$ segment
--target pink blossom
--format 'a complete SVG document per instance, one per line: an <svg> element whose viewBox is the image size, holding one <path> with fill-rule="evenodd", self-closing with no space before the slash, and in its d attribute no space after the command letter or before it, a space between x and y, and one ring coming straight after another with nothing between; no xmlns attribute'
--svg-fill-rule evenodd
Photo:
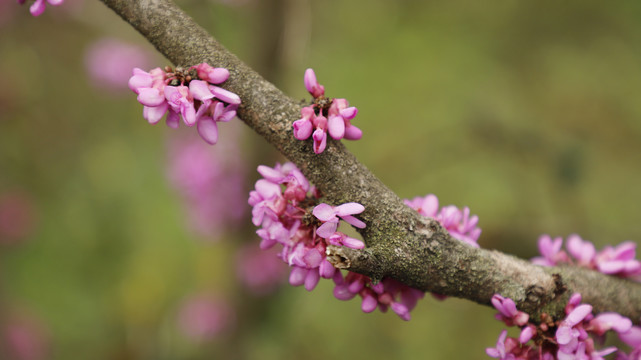
<svg viewBox="0 0 641 360"><path fill-rule="evenodd" d="M609 330L617 332L622 339L629 334L633 334L634 330L630 320L616 313L603 313L593 317L592 312L592 306L588 304L581 304L581 294L572 294L565 308L566 317L562 320L553 323L548 320L537 324L509 320L514 318L517 311L511 300L495 295L491 301L500 312L496 319L504 321L510 326L521 326L521 332L518 340L507 337L504 329L495 348L486 349L488 355L505 359L577 359L596 360L617 351L617 347L609 347L596 350L594 338L602 340L605 333ZM625 353L619 352L620 359L628 359ZM641 332L639 332L639 343L641 343ZM527 344L531 339L535 345ZM632 345L636 342L632 340Z"/></svg>
<svg viewBox="0 0 641 360"><path fill-rule="evenodd" d="M339 217L348 223L358 228L363 228L366 226L363 222L352 216L353 215L362 213L365 209L361 204L355 203L348 203L333 207L325 203L321 203L314 208L313 215L324 223L317 229L316 234L324 238L329 238L335 233L339 222Z"/></svg>
<svg viewBox="0 0 641 360"><path fill-rule="evenodd" d="M304 82L305 86L308 91L313 97L318 98L324 96L324 86L320 85L317 81L316 76L312 68L308 68L305 72L304 78Z"/></svg>
<svg viewBox="0 0 641 360"><path fill-rule="evenodd" d="M314 98L312 105L301 108L301 118L293 123L293 133L295 138L299 140L306 140L311 136L313 140L313 151L317 154L321 153L326 149L328 133L333 139L338 140L345 138L349 140L356 140L362 138L362 131L351 124L351 120L355 117L358 111L356 107L350 107L346 99L328 99L324 97L324 87L317 82L315 74L312 69L307 69L304 78L305 85L307 89Z"/></svg>
<svg viewBox="0 0 641 360"><path fill-rule="evenodd" d="M302 118L298 120L293 123L293 130L295 138L299 140L305 140L311 136L313 129L313 120L315 117L314 109L312 106L302 107L301 112Z"/></svg>
<svg viewBox="0 0 641 360"><path fill-rule="evenodd" d="M148 73L138 68L134 69L133 74L129 81L129 86L138 96L138 101L144 105L143 117L153 124L157 123L167 113L166 122L167 126L175 129L179 127L181 117L187 126L196 126L198 133L204 141L212 145L217 143L219 134L217 122L228 122L236 116L236 111L241 100L238 95L212 84L218 84L224 82L229 76L229 72L221 68L214 68L207 64L199 64L188 69L178 68L174 70L168 67L164 70L157 68L152 70ZM201 75L203 79L196 78L196 74Z"/></svg>
<svg viewBox="0 0 641 360"><path fill-rule="evenodd" d="M424 197L416 197L411 200L405 199L404 203L426 217L431 217L438 221L442 226L446 228L452 237L468 244L474 247L479 247L477 241L481 233L481 229L477 226L478 222L478 216L474 215L470 217L470 210L467 206L462 210L453 205L446 206L438 210L439 203L437 197L431 193Z"/></svg>
<svg viewBox="0 0 641 360"><path fill-rule="evenodd" d="M359 140L362 136L362 131L351 124L351 120L357 115L358 111L356 107L349 107L349 102L345 99L334 99L328 111L329 124L328 127L330 135L335 139L338 140L345 138L349 140Z"/></svg>
<svg viewBox="0 0 641 360"><path fill-rule="evenodd" d="M250 194L248 202L252 207L253 221L260 228L257 232L261 239L260 249L272 249L277 245L283 246L278 256L290 266L289 283L294 286L302 286L309 291L313 290L321 279L333 279L335 284L334 295L341 300L347 300L358 296L362 298L362 310L369 313L377 308L384 312L390 309L404 320L410 320L410 311L415 307L418 300L424 296L423 292L409 287L394 280L386 278L375 285L369 278L359 274L348 272L346 277L328 261L326 252L329 245L348 247L354 249L362 249L366 245L360 240L352 238L336 230L341 219L354 226L363 228L366 224L352 216L364 212L364 207L356 202L333 206L323 203L313 206L318 200L319 194L294 164L288 163L272 167L258 166L258 172L264 177L256 182L255 189ZM317 221L310 219L311 215L322 222L319 226Z"/></svg>
<svg viewBox="0 0 641 360"><path fill-rule="evenodd" d="M517 325L518 326L525 326L529 320L529 316L527 313L517 310L516 306L513 300L505 298L498 294L494 294L491 300L492 305L500 312L496 316L497 320L503 321L509 326Z"/></svg>
<svg viewBox="0 0 641 360"><path fill-rule="evenodd" d="M215 68L206 63L202 63L195 66L199 78L212 84L220 84L224 82L228 79L230 74L228 70L224 68Z"/></svg>
<svg viewBox="0 0 641 360"><path fill-rule="evenodd" d="M553 242L548 235L543 235L539 240L539 250L543 256L531 259L535 264L545 266L553 266L566 263L573 263L577 265L599 271L605 274L617 276L637 281L641 281L641 262L635 259L636 253L636 243L629 241L623 242L615 247L607 246L602 250L597 252L594 246L590 241L584 240L578 235L573 234L568 237L566 247L568 252L571 257L563 250L561 250L562 238L556 238Z"/></svg>
<svg viewBox="0 0 641 360"><path fill-rule="evenodd" d="M553 239L548 235L546 234L541 236L538 241L539 252L544 256L541 257L537 257L530 260L535 264L543 266L555 266L559 263L568 262L568 257L565 251L561 250L563 240L560 236Z"/></svg>
<svg viewBox="0 0 641 360"><path fill-rule="evenodd" d="M35 0L35 1L30 7L30 13L34 16L39 16L45 11L47 3L53 6L57 6L63 3L65 1L63 0ZM18 0L19 3L22 4L26 1L24 0Z"/></svg>

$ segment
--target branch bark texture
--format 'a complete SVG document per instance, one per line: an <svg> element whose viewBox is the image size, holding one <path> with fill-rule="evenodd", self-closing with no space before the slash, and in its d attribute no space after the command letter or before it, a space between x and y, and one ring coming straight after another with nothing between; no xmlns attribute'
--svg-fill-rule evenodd
<svg viewBox="0 0 641 360"><path fill-rule="evenodd" d="M368 245L363 251L331 247L330 257L336 266L367 275L375 279L389 276L418 289L467 299L488 305L493 294L497 293L514 300L520 310L527 312L536 320L543 312L560 319L564 316L563 309L570 295L576 292L582 293L583 301L593 305L595 312L615 311L637 322L641 316L641 284L604 275L591 270L569 267L543 268L512 256L496 251L472 248L453 238L435 220L422 217L403 203L400 198L383 184L340 143L329 138L327 149L321 154L315 154L312 150L311 140L298 142L292 135L292 123L300 117L301 104L283 93L228 51L170 0L101 0L137 30L175 65L186 66L206 62L213 66L227 68L231 75L224 87L238 94L243 101L237 114L243 121L298 166L325 196L325 202L335 205L348 202L360 202L366 209L360 217L368 226L360 232Z"/></svg>

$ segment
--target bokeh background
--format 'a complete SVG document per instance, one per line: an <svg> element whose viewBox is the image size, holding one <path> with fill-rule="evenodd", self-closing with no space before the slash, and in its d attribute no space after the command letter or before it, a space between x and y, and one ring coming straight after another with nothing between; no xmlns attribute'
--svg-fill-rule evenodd
<svg viewBox="0 0 641 360"><path fill-rule="evenodd" d="M392 313L361 313L358 300L342 302L332 298L330 281L322 281L313 293L286 285L286 267L256 253L258 241L247 215L246 194L254 186L256 166L284 160L241 123L221 125L221 141L209 148L188 129L174 131L161 124L150 127L126 82L132 68L170 65L145 40L97 0L69 0L36 19L14 1L0 0L0 192L0 357L10 359L277 359L365 358L374 359L485 359L484 348L494 345L502 325L493 319L493 310L461 299L438 301L428 296L416 308L409 323ZM360 109L354 124L364 130L363 140L346 143L358 158L403 198L435 193L443 205L469 206L480 218L481 247L494 248L526 258L536 256L536 240L543 232L557 237L577 233L601 247L641 237L641 2L568 1L518 2L437 1L183 0L178 3L228 48L291 96L307 98L302 79L304 69L312 66L329 96L344 97Z"/></svg>

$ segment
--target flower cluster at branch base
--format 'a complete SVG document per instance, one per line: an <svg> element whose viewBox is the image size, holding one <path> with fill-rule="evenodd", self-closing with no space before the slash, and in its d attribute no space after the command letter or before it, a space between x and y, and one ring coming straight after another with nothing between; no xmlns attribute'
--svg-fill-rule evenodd
<svg viewBox="0 0 641 360"><path fill-rule="evenodd" d="M61 5L64 1L65 0L35 0L33 4L30 7L30 13L34 16L39 16L45 11L47 3L50 5L55 6ZM18 0L16 1L20 4L24 4L27 0Z"/></svg>
<svg viewBox="0 0 641 360"><path fill-rule="evenodd" d="M453 205L446 206L439 209L439 202L437 197L433 194L429 194L424 197L416 197L412 200L404 199L405 204L415 210L424 217L429 217L436 220L449 232L451 236L474 247L479 247L477 241L481 233L481 229L477 226L478 222L478 216L474 215L470 217L470 209L466 206L462 210Z"/></svg>
<svg viewBox="0 0 641 360"><path fill-rule="evenodd" d="M305 87L313 97L313 102L310 106L302 107L301 112L302 118L293 123L293 129L294 137L299 140L306 140L311 136L313 140L313 150L316 154L320 154L325 150L327 143L327 133L335 140L345 139L352 140L359 140L362 136L362 130L351 124L351 120L355 117L358 111L356 107L350 107L347 99L337 98L326 98L324 86L320 85L317 81L314 71L311 69L307 69L304 76Z"/></svg>
<svg viewBox="0 0 641 360"><path fill-rule="evenodd" d="M641 262L635 259L636 255L636 244L631 241L624 242L614 247L607 246L597 253L594 246L590 241L584 240L576 234L573 234L568 237L566 245L567 252L562 249L563 240L560 236L553 239L548 235L543 235L539 238L538 243L539 250L542 256L531 259L534 264L545 266L554 266L562 264L571 264L596 270L602 273L641 282Z"/></svg>
<svg viewBox="0 0 641 360"><path fill-rule="evenodd" d="M593 360L604 359L603 356L617 352L617 360L637 360L641 358L641 327L633 326L631 320L614 312L602 313L596 316L592 316L592 306L588 304L581 304L581 294L575 294L571 296L565 308L566 318L555 322L543 313L541 324L537 325L529 322L529 315L518 310L513 300L495 294L492 299L492 304L499 312L496 316L497 320L502 321L508 326L516 326L521 329L519 338L507 337L507 330L502 331L494 348L487 348L486 352L490 357L509 360L522 359L537 360L541 359L550 360L554 359L565 360L575 359L582 360ZM602 344L608 331L616 332L621 340L632 348L632 352L626 353L613 346L597 350L594 342Z"/></svg>
<svg viewBox="0 0 641 360"><path fill-rule="evenodd" d="M252 222L260 228L257 232L261 239L260 247L265 250L279 244L283 247L278 256L291 267L289 281L292 286L303 285L309 291L313 290L321 278L331 279L335 282L334 296L341 300L348 300L360 295L362 299L362 311L371 312L378 308L384 312L390 308L404 320L410 320L410 312L424 295L421 291L411 288L392 279L385 279L375 284L368 277L350 272L345 276L327 260L326 250L329 245L342 246L354 249L362 249L366 245L360 240L351 237L338 230L340 219L357 228L364 228L366 224L354 216L361 213L366 209L359 203L348 203L335 206L319 202L320 194L293 163L287 163L273 167L259 166L257 171L264 177L256 182L255 190L250 192L249 203L252 207Z"/></svg>
<svg viewBox="0 0 641 360"><path fill-rule="evenodd" d="M167 113L166 124L172 128L179 128L180 118L189 127L196 125L199 135L209 144L215 144L218 139L218 122L227 122L235 117L237 108L241 101L239 96L216 85L221 84L229 78L229 70L222 68L215 68L205 63L185 69L178 66L175 70L168 66L164 69L156 68L148 72L135 68L129 82L129 86L138 96L138 101L144 105L143 116L149 123L155 124Z"/></svg>

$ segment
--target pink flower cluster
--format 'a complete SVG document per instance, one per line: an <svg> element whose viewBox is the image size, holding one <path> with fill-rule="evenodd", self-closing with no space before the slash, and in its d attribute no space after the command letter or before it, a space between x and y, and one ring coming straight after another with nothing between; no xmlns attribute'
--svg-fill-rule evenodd
<svg viewBox="0 0 641 360"><path fill-rule="evenodd" d="M301 109L302 118L293 123L293 129L294 137L299 140L305 140L312 136L313 142L313 149L316 154L320 154L325 150L327 143L327 132L334 140L339 140L344 138L350 140L359 140L362 136L362 130L351 124L351 120L356 116L358 111L356 107L349 107L349 103L346 99L338 98L326 98L324 95L325 90L323 86L318 83L313 69L307 69L304 78L305 87L314 98L312 104Z"/></svg>
<svg viewBox="0 0 641 360"><path fill-rule="evenodd" d="M570 298L565 308L566 318L556 323L544 315L541 324L537 325L528 322L529 316L525 313L517 310L515 304L511 299L495 294L492 299L492 303L499 312L495 317L499 320L505 322L507 326L516 326L522 329L518 338L507 337L507 330L502 330L495 348L487 348L486 352L490 357L509 360L523 359L536 360L542 359L547 360L557 359L562 360L576 359L581 360L598 360L609 354L617 352L617 347L609 347L599 350L595 350L595 340L603 344L605 332L615 331L621 340L633 348L630 355L618 350L617 359L638 359L641 352L641 328L632 325L631 320L616 313L602 313L596 316L592 316L592 306L588 304L581 304L581 294L575 294ZM531 340L534 344L528 344Z"/></svg>
<svg viewBox="0 0 641 360"><path fill-rule="evenodd" d="M57 6L62 4L65 0L35 0L35 1L30 7L30 13L34 16L39 16L45 11L47 3L48 3L53 6ZM18 0L16 1L20 4L24 4L27 0Z"/></svg>
<svg viewBox="0 0 641 360"><path fill-rule="evenodd" d="M209 144L215 144L218 139L218 131L217 122L228 122L236 115L236 111L241 101L239 96L216 85L225 82L229 76L229 71L223 68L214 68L205 63L185 69L178 67L174 70L170 66L164 69L156 68L148 72L135 68L129 82L129 86L138 96L138 101L144 105L143 116L149 123L155 124L167 113L166 124L172 128L178 128L181 117L187 126L197 126L198 133Z"/></svg>
<svg viewBox="0 0 641 360"><path fill-rule="evenodd" d="M539 250L542 256L534 258L530 261L538 265L547 266L555 266L559 264L572 264L596 270L602 273L630 279L641 282L641 262L635 259L636 255L636 244L631 241L624 242L614 247L607 246L597 253L594 246L590 241L584 240L576 234L572 234L567 239L566 247L567 252L562 249L563 240L560 236L553 239L548 235L543 235L539 238L538 243Z"/></svg>
<svg viewBox="0 0 641 360"><path fill-rule="evenodd" d="M336 286L333 294L340 300L352 299L358 294L362 299L362 311L371 312L378 307L382 312L390 308L406 321L410 319L409 313L424 294L392 279L384 279L375 285L368 277L350 272L344 277L327 259L326 250L329 245L342 246L354 249L362 249L365 245L362 241L348 236L338 230L340 219L357 228L364 228L366 224L354 216L361 213L366 209L359 203L350 203L334 206L323 203L318 204L319 194L292 162L273 167L259 166L257 171L264 177L256 182L255 190L250 192L249 203L252 207L252 220L255 225L261 227L257 232L261 239L260 249L269 249L278 243L283 247L278 256L291 267L289 281L292 286L304 285L308 291L313 290L321 278L332 279Z"/></svg>
<svg viewBox="0 0 641 360"><path fill-rule="evenodd" d="M447 229L451 236L474 247L479 247L477 241L481 233L481 229L477 226L478 222L478 216L474 215L470 217L470 209L466 206L462 210L452 204L439 209L439 202L437 197L433 194L429 194L424 197L416 197L412 200L404 199L405 204L418 212L423 216L433 218L441 223L441 225Z"/></svg>
<svg viewBox="0 0 641 360"><path fill-rule="evenodd" d="M334 296L340 300L349 300L358 295L362 298L361 308L363 312L368 313L373 311L378 307L382 312L386 312L390 308L402 319L406 321L410 320L410 312L416 305L419 299L423 298L425 294L421 291L410 287L390 278L384 278L379 283L374 284L369 277L349 271L347 275L344 279L334 279L336 285L334 289Z"/></svg>

